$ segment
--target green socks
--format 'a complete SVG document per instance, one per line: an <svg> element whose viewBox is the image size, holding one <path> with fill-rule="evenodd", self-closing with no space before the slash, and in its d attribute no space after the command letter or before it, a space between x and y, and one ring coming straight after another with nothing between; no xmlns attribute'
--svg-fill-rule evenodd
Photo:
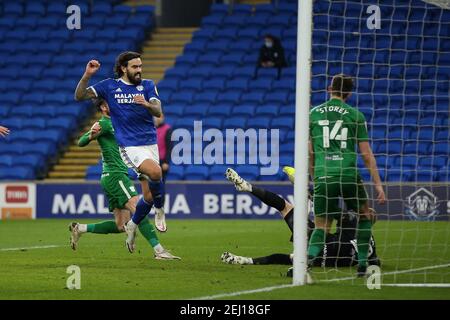
<svg viewBox="0 0 450 320"><path fill-rule="evenodd" d="M372 232L371 231L372 226L372 222L368 220L362 220L360 219L358 224L357 237L358 258L358 262L359 266L367 266L367 260L368 256L369 244Z"/></svg>
<svg viewBox="0 0 450 320"><path fill-rule="evenodd" d="M308 258L311 259L316 258L323 249L325 242L325 231L322 229L315 229L312 233L310 239L308 249Z"/></svg>
<svg viewBox="0 0 450 320"><path fill-rule="evenodd" d="M144 218L138 226L141 233L153 248L160 249L159 242L154 226L151 224L147 218ZM120 233L116 225L115 221L111 220L109 221L105 221L93 224L87 224L85 230L90 233L104 234L115 233Z"/></svg>
<svg viewBox="0 0 450 320"><path fill-rule="evenodd" d="M117 228L115 221L109 220L111 221L104 221L99 223L91 224L87 224L87 232L94 233L102 234L115 233L120 233L120 232Z"/></svg>
<svg viewBox="0 0 450 320"><path fill-rule="evenodd" d="M141 233L153 248L157 246L159 243L159 241L154 227L151 223L150 225L148 218L144 218L140 223L138 226Z"/></svg>

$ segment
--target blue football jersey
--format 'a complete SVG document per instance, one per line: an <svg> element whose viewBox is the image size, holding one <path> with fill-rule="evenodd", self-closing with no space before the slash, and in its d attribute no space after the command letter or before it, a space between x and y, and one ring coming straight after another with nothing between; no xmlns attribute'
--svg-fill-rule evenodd
<svg viewBox="0 0 450 320"><path fill-rule="evenodd" d="M111 119L118 145L123 147L134 146L152 145L157 143L156 130L151 113L146 108L139 104L133 103L133 97L137 95L143 95L148 102L152 97L160 100L155 84L152 80L143 79L139 85L129 84L121 79L116 79L108 78L97 83L91 86L97 96L106 100L109 106L111 115Z"/></svg>

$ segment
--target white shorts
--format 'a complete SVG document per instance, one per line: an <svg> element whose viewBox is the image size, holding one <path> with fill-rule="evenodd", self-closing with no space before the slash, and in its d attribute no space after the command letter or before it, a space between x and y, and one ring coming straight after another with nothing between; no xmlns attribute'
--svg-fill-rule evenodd
<svg viewBox="0 0 450 320"><path fill-rule="evenodd" d="M119 147L120 154L123 161L128 167L134 169L137 173L139 172L138 168L145 160L149 159L156 162L159 166L160 163L159 158L159 152L157 143L152 145L144 146L139 146Z"/></svg>

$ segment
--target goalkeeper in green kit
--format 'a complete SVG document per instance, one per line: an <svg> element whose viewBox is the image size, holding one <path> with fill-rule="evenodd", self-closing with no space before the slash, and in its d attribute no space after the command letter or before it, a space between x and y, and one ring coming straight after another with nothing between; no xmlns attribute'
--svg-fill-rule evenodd
<svg viewBox="0 0 450 320"><path fill-rule="evenodd" d="M386 199L374 156L368 141L368 135L366 121L363 114L345 102L350 96L353 89L353 80L348 76L340 74L333 76L331 85L328 89L331 95L330 100L310 110L310 141L309 145L310 173L314 181L314 202L315 228L309 240L308 253L308 266L314 265L314 261L323 249L326 235L329 231L333 220L338 219L343 210L339 207L339 199L343 198L348 210L352 210L359 214L357 229L358 267L357 273L358 277L364 277L367 271L369 243L372 235L372 226L376 219L374 212L369 210L368 197L357 168L357 147L372 177L377 195L377 202L381 204L385 203Z"/></svg>
<svg viewBox="0 0 450 320"><path fill-rule="evenodd" d="M101 119L93 125L91 129L80 138L78 144L81 148L87 145L96 138L101 148L103 167L101 179L101 185L108 199L109 206L109 210L114 213L115 220L105 221L93 224L81 224L73 221L69 226L69 230L71 234L70 244L73 250L76 250L81 234L88 232L101 234L120 233L125 231L124 226L130 219L130 213L135 213L138 196L135 187L133 183L128 176L128 168L122 161L109 114L109 107L105 100L98 98L95 102L96 107L102 114ZM139 225L140 232L153 248L156 259L164 259L171 260L180 258L173 255L162 247L156 234L154 227L146 217ZM149 189L148 183L141 183L145 199L151 199L151 193ZM127 246L130 252L134 252L134 247Z"/></svg>

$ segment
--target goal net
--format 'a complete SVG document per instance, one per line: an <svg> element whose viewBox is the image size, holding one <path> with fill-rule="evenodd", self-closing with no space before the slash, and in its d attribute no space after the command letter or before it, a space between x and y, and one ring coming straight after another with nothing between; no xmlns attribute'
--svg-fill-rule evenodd
<svg viewBox="0 0 450 320"><path fill-rule="evenodd" d="M327 100L329 96L326 90L333 75L341 73L353 76L355 86L353 94L347 102L365 114L369 136L388 201L385 205L378 205L370 176L360 157L358 166L370 198L369 203L378 213L378 220L373 228L377 254L381 261L382 285L435 286L450 285L450 190L449 103L450 81L450 16L449 1L441 0L426 1L412 0L352 1L313 1L312 61L311 70L311 104L315 106ZM313 268L313 276L322 281L353 281L356 267L332 268Z"/></svg>

